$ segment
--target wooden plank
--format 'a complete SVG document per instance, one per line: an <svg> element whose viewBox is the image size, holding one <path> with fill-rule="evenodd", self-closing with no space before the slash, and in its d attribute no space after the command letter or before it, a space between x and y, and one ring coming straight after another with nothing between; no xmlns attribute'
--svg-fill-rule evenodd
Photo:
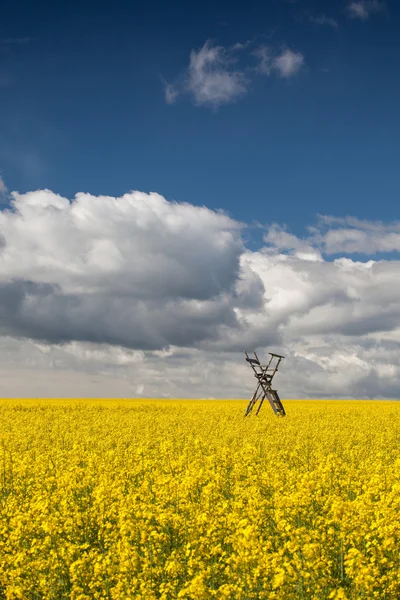
<svg viewBox="0 0 400 600"><path fill-rule="evenodd" d="M259 365L261 366L258 360L250 358L247 357L246 359L249 363Z"/></svg>

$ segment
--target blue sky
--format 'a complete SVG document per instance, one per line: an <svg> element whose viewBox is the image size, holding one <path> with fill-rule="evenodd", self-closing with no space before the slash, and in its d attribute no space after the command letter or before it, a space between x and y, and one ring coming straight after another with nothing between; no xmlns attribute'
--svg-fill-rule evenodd
<svg viewBox="0 0 400 600"><path fill-rule="evenodd" d="M349 2L271 0L262 2L211 2L27 3L4 2L0 25L1 51L0 170L8 188L22 192L45 187L71 198L77 191L119 195L131 189L161 192L166 198L226 210L237 220L286 223L294 233L301 233L318 213L388 220L395 218L400 185L397 164L400 147L399 125L400 81L396 74L400 56L399 25L400 11L397 4L389 1L377 11L367 2L368 18L358 18L349 11ZM252 75L242 98L218 106L196 105L190 95L182 95L171 105L165 102L163 79L172 83L188 68L190 52L200 50L208 39L212 45L227 48L250 41L249 47L235 55L234 69L252 69L258 64L253 51L264 45L277 53L286 47L304 57L302 68L291 77Z"/></svg>
<svg viewBox="0 0 400 600"><path fill-rule="evenodd" d="M8 396L245 397L254 391L242 351L275 352L286 356L277 384L283 398L400 398L400 241L398 157L400 153L399 5L389 0L344 0L336 3L309 0L242 2L3 3L0 24L0 366L1 394Z"/></svg>

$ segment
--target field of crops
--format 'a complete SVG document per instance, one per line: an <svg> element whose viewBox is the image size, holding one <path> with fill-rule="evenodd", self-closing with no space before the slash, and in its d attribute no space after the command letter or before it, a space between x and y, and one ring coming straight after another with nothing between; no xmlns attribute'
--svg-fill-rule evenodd
<svg viewBox="0 0 400 600"><path fill-rule="evenodd" d="M245 401L0 400L1 430L0 598L15 599L184 599L188 600L227 599L400 599L400 404L393 402L358 402L286 401L287 418L277 418L266 405L258 417L243 418Z"/></svg>

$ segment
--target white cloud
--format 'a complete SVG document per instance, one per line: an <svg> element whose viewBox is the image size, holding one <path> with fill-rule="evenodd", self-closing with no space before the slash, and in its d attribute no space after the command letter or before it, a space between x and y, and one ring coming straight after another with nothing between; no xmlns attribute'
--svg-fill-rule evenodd
<svg viewBox="0 0 400 600"><path fill-rule="evenodd" d="M167 104L174 104L176 100L180 93L178 89L172 84L165 82L165 99Z"/></svg>
<svg viewBox="0 0 400 600"><path fill-rule="evenodd" d="M400 252L400 221L390 222L385 224L379 221L362 220L352 217L339 218L320 214L317 226L309 227L310 235L306 238L301 240L292 234L287 233L285 229L275 224L270 226L264 239L269 244L280 250L288 250L297 255L302 250L318 257L322 253L327 255L338 254L361 254L371 256L380 253Z"/></svg>
<svg viewBox="0 0 400 600"><path fill-rule="evenodd" d="M190 345L208 337L218 338L220 327L237 322L230 297L236 281L242 247L239 224L223 214L201 207L168 202L159 195L133 192L120 198L98 197L79 193L72 202L47 190L13 195L13 210L0 212L0 225L3 237L2 266L0 277L4 320L0 325L3 330L49 341L65 341L70 339L110 343L135 348L162 348L171 344Z"/></svg>
<svg viewBox="0 0 400 600"><path fill-rule="evenodd" d="M0 273L0 358L3 395L79 396L244 397L252 392L253 379L244 362L241 350L278 351L286 356L276 383L283 397L400 397L400 289L396 284L400 276L400 261L375 259L362 262L350 259L347 250L362 251L366 233L372 247L379 251L382 237L392 239L391 247L397 244L400 223L386 224L350 218L321 217L308 236L301 239L275 224L266 231L265 246L256 252L246 249L241 238L242 225L223 213L196 206L169 202L159 195L132 192L121 197L99 197L80 193L71 201L46 189L24 194L13 194L13 209L0 211L2 269ZM334 261L326 260L326 253L333 250L341 255ZM350 247L347 230L353 231Z"/></svg>
<svg viewBox="0 0 400 600"><path fill-rule="evenodd" d="M269 47L261 46L254 53L257 57L259 61L258 68L259 72L265 75L271 75L275 72L281 77L287 78L297 74L304 64L304 57L301 53L286 49L276 55Z"/></svg>
<svg viewBox="0 0 400 600"><path fill-rule="evenodd" d="M385 224L378 221L370 221L357 219L353 217L339 218L335 218L328 216L321 216L318 228L314 233L314 243L318 242L325 253L330 254L337 254L342 253L347 254L358 253L368 255L373 255L380 252L387 253L400 251L400 222L392 222Z"/></svg>
<svg viewBox="0 0 400 600"><path fill-rule="evenodd" d="M323 26L325 25L333 28L336 29L338 28L338 22L334 18L326 16L327 15L321 15L319 16L313 16L310 18L311 22L315 23L315 24Z"/></svg>
<svg viewBox="0 0 400 600"><path fill-rule="evenodd" d="M251 81L251 76L258 72L268 76L274 74L284 78L293 77L304 65L304 57L301 53L286 49L278 52L265 46L261 46L250 52L250 42L233 44L230 48L214 45L208 40L199 50L192 50L188 69L173 83L165 83L165 99L168 104L173 104L180 94L189 94L197 106L216 107L237 101L247 94ZM256 69L250 63L247 65L248 60L252 55L257 57L259 63ZM241 68L238 68L238 53L241 54Z"/></svg>
<svg viewBox="0 0 400 600"><path fill-rule="evenodd" d="M197 105L207 105L215 107L235 101L247 93L247 80L243 72L233 68L234 63L231 53L221 46L213 46L211 42L207 41L200 50L191 52L189 66L186 81L186 87L188 91L193 97Z"/></svg>
<svg viewBox="0 0 400 600"><path fill-rule="evenodd" d="M312 246L309 242L301 240L294 235L287 232L276 224L270 226L267 233L264 237L264 241L271 245L278 250L289 250L295 256L304 260L315 260L320 261L322 260L321 253L318 249Z"/></svg>
<svg viewBox="0 0 400 600"><path fill-rule="evenodd" d="M289 49L286 49L279 55L275 57L273 62L273 66L278 72L280 76L285 78L290 77L297 73L300 70L304 63L304 56L298 52L294 52Z"/></svg>
<svg viewBox="0 0 400 600"><path fill-rule="evenodd" d="M367 20L372 14L380 11L384 9L384 3L378 0L356 0L358 1L353 1L348 4L348 12L353 18L357 18L363 20Z"/></svg>

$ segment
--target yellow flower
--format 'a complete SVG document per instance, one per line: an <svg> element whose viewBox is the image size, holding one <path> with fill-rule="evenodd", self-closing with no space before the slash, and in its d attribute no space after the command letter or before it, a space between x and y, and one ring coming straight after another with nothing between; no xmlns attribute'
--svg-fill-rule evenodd
<svg viewBox="0 0 400 600"><path fill-rule="evenodd" d="M398 540L400 536L400 447L400 404L389 402L287 401L288 418L282 421L267 413L244 421L240 401L35 400L4 400L0 401L1 502L0 507L0 587L6 600L29 600L33 598L139 600L209 599L226 600L267 598L273 600L381 598L400 599Z"/></svg>

